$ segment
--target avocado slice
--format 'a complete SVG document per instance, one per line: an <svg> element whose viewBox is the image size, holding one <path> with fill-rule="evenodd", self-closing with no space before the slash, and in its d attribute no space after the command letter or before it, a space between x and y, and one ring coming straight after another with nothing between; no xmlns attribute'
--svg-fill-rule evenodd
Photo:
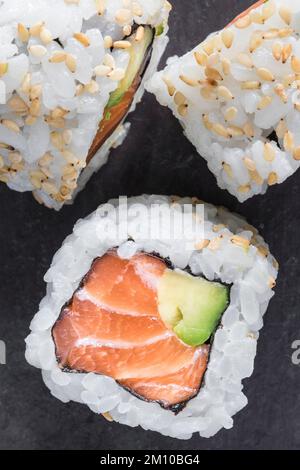
<svg viewBox="0 0 300 470"><path fill-rule="evenodd" d="M160 315L165 324L174 331L177 336L186 344L192 346L198 346L207 342L215 330L222 315L229 305L229 288L220 283L208 281L206 279L193 276L181 271L175 271L167 269L160 281L158 289L158 307Z"/></svg>
<svg viewBox="0 0 300 470"><path fill-rule="evenodd" d="M155 34L155 30L149 26L145 26L143 39L140 41L135 41L135 32L128 38L125 39L133 45L126 51L130 54L130 58L125 77L120 81L116 90L111 93L109 100L104 112L104 117L100 124L98 132L92 145L87 160L87 164L101 147L127 115L134 99L135 94L141 82L144 73L146 69L151 51L153 41Z"/></svg>

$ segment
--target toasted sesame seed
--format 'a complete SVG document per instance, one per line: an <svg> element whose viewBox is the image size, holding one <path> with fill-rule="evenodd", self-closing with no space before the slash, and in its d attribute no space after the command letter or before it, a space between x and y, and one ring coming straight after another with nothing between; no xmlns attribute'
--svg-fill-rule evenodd
<svg viewBox="0 0 300 470"><path fill-rule="evenodd" d="M124 36L130 36L132 32L132 28L131 25L127 24L129 25L125 25L123 28L123 32Z"/></svg>
<svg viewBox="0 0 300 470"><path fill-rule="evenodd" d="M256 90L261 88L261 83L258 81L246 81L241 83L241 88L245 90Z"/></svg>
<svg viewBox="0 0 300 470"><path fill-rule="evenodd" d="M209 116L206 114L205 113L202 117L203 123L206 128L206 129L211 130L212 128L212 124L209 119Z"/></svg>
<svg viewBox="0 0 300 470"><path fill-rule="evenodd" d="M112 422L114 421L114 420L109 412L104 412L106 413L102 413L102 416L107 420L105 421Z"/></svg>
<svg viewBox="0 0 300 470"><path fill-rule="evenodd" d="M200 52L196 51L195 53L194 51L194 57L198 65L205 66L206 66L208 61L208 57L206 53L202 52Z"/></svg>
<svg viewBox="0 0 300 470"><path fill-rule="evenodd" d="M67 54L66 57L66 64L71 73L75 73L77 69L77 61L76 57L72 54Z"/></svg>
<svg viewBox="0 0 300 470"><path fill-rule="evenodd" d="M187 115L188 109L188 105L186 104L180 104L178 108L178 112L180 116L185 117Z"/></svg>
<svg viewBox="0 0 300 470"><path fill-rule="evenodd" d="M63 150L64 148L64 140L62 134L56 131L53 131L51 134L51 141L53 146L59 150Z"/></svg>
<svg viewBox="0 0 300 470"><path fill-rule="evenodd" d="M248 14L238 19L234 24L236 28L240 29L244 29L250 26L252 21L250 15Z"/></svg>
<svg viewBox="0 0 300 470"><path fill-rule="evenodd" d="M202 42L202 47L205 52L208 56L210 55L214 52L215 48L215 44L213 39L209 40L208 40L203 43Z"/></svg>
<svg viewBox="0 0 300 470"><path fill-rule="evenodd" d="M40 34L40 38L45 45L46 43L46 45L51 43L53 39L53 37L50 31L44 27L42 27Z"/></svg>
<svg viewBox="0 0 300 470"><path fill-rule="evenodd" d="M228 177L233 178L233 173L232 169L230 165L224 162L222 166Z"/></svg>
<svg viewBox="0 0 300 470"><path fill-rule="evenodd" d="M233 43L235 34L234 33L232 29L224 29L221 34L221 37L224 44L226 48L230 49Z"/></svg>
<svg viewBox="0 0 300 470"><path fill-rule="evenodd" d="M258 254L259 252L260 256L264 257L264 258L268 257L269 253L269 251L267 247L262 245L258 245L260 246L257 246Z"/></svg>
<svg viewBox="0 0 300 470"><path fill-rule="evenodd" d="M35 124L37 120L37 117L30 115L28 115L25 120L25 124L29 126L31 126Z"/></svg>
<svg viewBox="0 0 300 470"><path fill-rule="evenodd" d="M279 30L278 34L279 38L285 38L290 36L293 35L293 29L291 28L284 28L280 30Z"/></svg>
<svg viewBox="0 0 300 470"><path fill-rule="evenodd" d="M207 100L214 100L218 97L217 96L216 92L213 86L209 85L208 85L201 88L200 93L203 98Z"/></svg>
<svg viewBox="0 0 300 470"><path fill-rule="evenodd" d="M260 175L256 169L254 170L247 170L249 171L249 175L252 181L259 185L262 185L264 181L262 177Z"/></svg>
<svg viewBox="0 0 300 470"><path fill-rule="evenodd" d="M186 103L186 98L184 94L180 92L176 92L175 96L174 97L174 101L177 106L179 106Z"/></svg>
<svg viewBox="0 0 300 470"><path fill-rule="evenodd" d="M268 177L268 185L271 186L272 186L278 183L278 177L276 172L271 172Z"/></svg>
<svg viewBox="0 0 300 470"><path fill-rule="evenodd" d="M278 95L282 102L286 104L288 101L288 97L286 93L283 85L281 84L277 84L274 89L276 94Z"/></svg>
<svg viewBox="0 0 300 470"><path fill-rule="evenodd" d="M43 22L38 22L30 28L29 32L31 36L36 36L34 37L40 36L40 33L42 28L44 24Z"/></svg>
<svg viewBox="0 0 300 470"><path fill-rule="evenodd" d="M235 107L230 107L226 109L224 116L226 121L233 121L236 117L238 113L238 109Z"/></svg>
<svg viewBox="0 0 300 470"><path fill-rule="evenodd" d="M241 185L240 187L239 185L238 191L241 193L248 193L251 189L250 185Z"/></svg>
<svg viewBox="0 0 300 470"><path fill-rule="evenodd" d="M86 86L85 84L85 91L89 93L94 94L98 92L100 88L99 84L95 80L91 80Z"/></svg>
<svg viewBox="0 0 300 470"><path fill-rule="evenodd" d="M263 155L264 155L264 159L269 162L273 162L275 158L276 154L274 146L270 143L266 143L264 146L264 150Z"/></svg>
<svg viewBox="0 0 300 470"><path fill-rule="evenodd" d="M97 11L99 15L103 15L105 11L106 7L106 0L95 0L96 6Z"/></svg>
<svg viewBox="0 0 300 470"><path fill-rule="evenodd" d="M58 192L58 190L54 183L52 183L48 181L42 183L42 189L50 195L52 195Z"/></svg>
<svg viewBox="0 0 300 470"><path fill-rule="evenodd" d="M222 68L222 72L223 70L224 75L229 75L231 67L231 63L230 63L229 59L225 58L223 58L221 62Z"/></svg>
<svg viewBox="0 0 300 470"><path fill-rule="evenodd" d="M212 123L212 128L210 129L218 135L222 137L227 138L229 137L229 134L227 130L222 124L218 123Z"/></svg>
<svg viewBox="0 0 300 470"><path fill-rule="evenodd" d="M132 14L130 10L128 9L122 8L118 10L115 16L115 19L118 24L122 25L130 23L132 18ZM136 12L135 14L137 14Z"/></svg>
<svg viewBox="0 0 300 470"><path fill-rule="evenodd" d="M299 146L295 148L293 152L293 158L298 161L300 160L300 148Z"/></svg>
<svg viewBox="0 0 300 470"><path fill-rule="evenodd" d="M239 55L238 53L237 59L239 62L241 64L248 68L252 68L253 66L253 61L251 57L248 54L244 53L240 53Z"/></svg>
<svg viewBox="0 0 300 470"><path fill-rule="evenodd" d="M287 44L283 47L282 54L282 62L285 64L287 62L291 55L293 49L291 44Z"/></svg>
<svg viewBox="0 0 300 470"><path fill-rule="evenodd" d="M21 91L26 94L29 94L31 86L31 74L29 73L28 72L25 76L21 86Z"/></svg>
<svg viewBox="0 0 300 470"><path fill-rule="evenodd" d="M112 70L111 68L105 65L99 65L95 67L94 72L96 76L107 76Z"/></svg>
<svg viewBox="0 0 300 470"><path fill-rule="evenodd" d="M266 81L271 81L269 82L275 81L275 78L272 72L266 68L258 68L257 71L258 76L263 80Z"/></svg>
<svg viewBox="0 0 300 470"><path fill-rule="evenodd" d="M184 75L180 75L179 77L186 85L194 87L198 85L198 81L194 79L192 79Z"/></svg>
<svg viewBox="0 0 300 470"><path fill-rule="evenodd" d="M262 36L263 40L268 40L277 38L279 35L279 30L277 28L273 28L266 31L262 32Z"/></svg>
<svg viewBox="0 0 300 470"><path fill-rule="evenodd" d="M9 119L2 119L4 120L0 120L0 124L1 124L10 130L14 132L19 133L20 132L20 128L18 124L14 121Z"/></svg>
<svg viewBox="0 0 300 470"><path fill-rule="evenodd" d="M276 10L276 8L275 3L271 0L272 1L268 1L263 7L262 11L262 15L265 21L266 21L271 18L274 14Z"/></svg>
<svg viewBox="0 0 300 470"><path fill-rule="evenodd" d="M270 276L268 281L268 285L272 290L275 286L276 288L276 279L275 281L274 277Z"/></svg>
<svg viewBox="0 0 300 470"><path fill-rule="evenodd" d="M176 90L176 89L173 85L171 81L168 77L164 76L162 77L164 78L162 78L168 89L168 92L171 97L175 94Z"/></svg>
<svg viewBox="0 0 300 470"><path fill-rule="evenodd" d="M269 106L272 102L272 97L270 96L263 96L259 102L257 108L258 110L262 110Z"/></svg>
<svg viewBox="0 0 300 470"><path fill-rule="evenodd" d="M7 73L8 71L8 63L0 63L0 77L1 77Z"/></svg>
<svg viewBox="0 0 300 470"><path fill-rule="evenodd" d="M253 53L263 42L263 40L262 33L254 32L256 33L253 33L250 39L249 47L250 53Z"/></svg>
<svg viewBox="0 0 300 470"><path fill-rule="evenodd" d="M136 32L135 39L136 42L141 42L143 40L145 32L145 28L143 26L139 26Z"/></svg>
<svg viewBox="0 0 300 470"><path fill-rule="evenodd" d="M114 81L118 81L122 80L125 76L125 70L121 68L116 68L108 74L109 78L110 78Z"/></svg>
<svg viewBox="0 0 300 470"><path fill-rule="evenodd" d="M59 51L55 51L52 56L49 58L49 62L52 63L61 63L65 61L67 56L65 52Z"/></svg>
<svg viewBox="0 0 300 470"><path fill-rule="evenodd" d="M296 79L296 76L293 74L292 74L285 76L283 79L283 84L285 88L290 88Z"/></svg>
<svg viewBox="0 0 300 470"><path fill-rule="evenodd" d="M127 49L131 47L132 47L132 45L130 41L124 40L118 40L120 41L116 41L113 43L113 47L117 49Z"/></svg>
<svg viewBox="0 0 300 470"><path fill-rule="evenodd" d="M52 156L50 152L46 152L39 160L39 166L43 167L46 166L47 166L52 162L54 157Z"/></svg>
<svg viewBox="0 0 300 470"><path fill-rule="evenodd" d="M30 35L28 29L21 23L19 23L18 26L18 36L21 41L25 43L26 42L28 42Z"/></svg>
<svg viewBox="0 0 300 470"><path fill-rule="evenodd" d="M248 123L246 123L243 127L244 132L247 137L249 138L253 138L255 134L255 132L253 126L249 121Z"/></svg>
<svg viewBox="0 0 300 470"><path fill-rule="evenodd" d="M233 235L235 236L231 237L231 242L236 245L247 250L248 249L250 245L250 241L247 239L243 237L238 235Z"/></svg>
<svg viewBox="0 0 300 470"><path fill-rule="evenodd" d="M287 131L284 135L283 141L284 147L284 149L289 152L293 152L295 146L294 143L294 137L291 131Z"/></svg>
<svg viewBox="0 0 300 470"><path fill-rule="evenodd" d="M298 74L300 73L300 59L297 57L293 55L291 59L291 66L293 71Z"/></svg>
<svg viewBox="0 0 300 470"><path fill-rule="evenodd" d="M279 42L274 42L273 47L272 45L272 50L273 56L275 59L275 60L279 61L281 59L283 50L282 44Z"/></svg>
<svg viewBox="0 0 300 470"><path fill-rule="evenodd" d="M44 46L40 45L33 45L31 46L30 46L28 50L29 50L30 54L34 56L34 57L41 58L43 57L47 54L47 50Z"/></svg>
<svg viewBox="0 0 300 470"><path fill-rule="evenodd" d="M72 36L85 47L89 47L90 45L90 40L86 34L79 32L81 33L76 33Z"/></svg>
<svg viewBox="0 0 300 470"><path fill-rule="evenodd" d="M111 36L108 35L104 37L104 47L108 49L112 48L113 44L113 40Z"/></svg>
<svg viewBox="0 0 300 470"><path fill-rule="evenodd" d="M251 19L253 23L260 24L264 24L265 22L265 20L263 16L260 12L256 10L252 10L250 13Z"/></svg>
<svg viewBox="0 0 300 470"><path fill-rule="evenodd" d="M30 115L34 117L38 117L40 115L41 111L41 102L39 98L37 98L32 101L29 111Z"/></svg>
<svg viewBox="0 0 300 470"><path fill-rule="evenodd" d="M283 21L288 25L292 24L291 23L292 17L292 13L289 7L282 5L279 9L279 14Z"/></svg>
<svg viewBox="0 0 300 470"><path fill-rule="evenodd" d="M251 171L255 171L256 169L256 165L254 161L248 157L245 157L244 160L243 159L245 165L247 169Z"/></svg>
<svg viewBox="0 0 300 470"><path fill-rule="evenodd" d="M8 106L16 113L22 115L27 115L29 109L27 105L22 98L17 95L13 95L11 99L8 102Z"/></svg>
<svg viewBox="0 0 300 470"><path fill-rule="evenodd" d="M110 54L105 54L103 61L103 64L111 68L112 69L116 68L115 67L115 61L112 55Z"/></svg>
<svg viewBox="0 0 300 470"><path fill-rule="evenodd" d="M220 73L217 69L210 67L206 67L205 70L205 75L209 78L213 80L220 81L224 80L223 79L222 75Z"/></svg>
<svg viewBox="0 0 300 470"><path fill-rule="evenodd" d="M235 126L229 126L227 129L227 131L229 135L231 138L236 137L240 137L244 135L244 131L241 127Z"/></svg>
<svg viewBox="0 0 300 470"><path fill-rule="evenodd" d="M30 89L30 99L32 100L36 100L34 99L39 98L41 97L43 88L41 84L34 84Z"/></svg>
<svg viewBox="0 0 300 470"><path fill-rule="evenodd" d="M225 99L227 101L234 99L234 97L230 90L227 87L223 86L219 86L217 89L217 90L219 97Z"/></svg>

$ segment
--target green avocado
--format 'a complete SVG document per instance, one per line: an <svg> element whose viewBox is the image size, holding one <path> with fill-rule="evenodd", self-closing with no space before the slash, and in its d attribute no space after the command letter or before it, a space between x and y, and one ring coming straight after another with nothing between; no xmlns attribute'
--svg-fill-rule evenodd
<svg viewBox="0 0 300 470"><path fill-rule="evenodd" d="M215 330L222 315L228 306L229 302L229 288L220 283L208 281L202 278L195 277L180 271L174 271L167 269L161 279L158 288L158 306L160 315L165 324L172 329L179 338L185 343L191 346L198 346L204 344L211 336Z"/></svg>
<svg viewBox="0 0 300 470"><path fill-rule="evenodd" d="M135 33L127 39L132 45L128 50L130 58L125 77L120 82L118 87L115 91L111 93L109 101L107 105L107 110L114 106L120 103L124 95L130 88L139 74L143 66L144 62L147 58L147 53L149 49L152 44L154 36L154 32L152 28L148 26L145 26L143 39L139 42L135 41Z"/></svg>

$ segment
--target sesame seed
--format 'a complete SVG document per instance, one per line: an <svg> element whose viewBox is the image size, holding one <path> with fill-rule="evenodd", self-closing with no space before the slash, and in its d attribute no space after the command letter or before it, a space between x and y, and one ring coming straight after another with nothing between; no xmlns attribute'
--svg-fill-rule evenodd
<svg viewBox="0 0 300 470"><path fill-rule="evenodd" d="M194 87L198 85L198 81L194 79L192 79L184 75L180 75L179 77L186 85Z"/></svg>
<svg viewBox="0 0 300 470"><path fill-rule="evenodd" d="M221 62L222 68L222 72L223 70L224 75L229 75L231 66L231 64L229 60L230 59L224 58L223 58Z"/></svg>
<svg viewBox="0 0 300 470"><path fill-rule="evenodd" d="M81 33L76 33L72 36L85 47L89 47L90 45L90 41L87 35L83 33L79 32Z"/></svg>
<svg viewBox="0 0 300 470"><path fill-rule="evenodd" d="M39 160L39 166L47 166L52 162L54 157L50 154L52 153L46 152Z"/></svg>
<svg viewBox="0 0 300 470"><path fill-rule="evenodd" d="M106 76L110 73L112 69L109 67L105 65L99 65L95 67L94 72L96 76Z"/></svg>
<svg viewBox="0 0 300 470"><path fill-rule="evenodd" d="M98 12L98 15L103 15L105 11L106 5L106 0L95 0L97 12Z"/></svg>
<svg viewBox="0 0 300 470"><path fill-rule="evenodd" d="M219 86L217 90L218 92L219 97L225 99L226 101L230 101L230 100L234 99L234 97L230 90L226 87L224 86Z"/></svg>
<svg viewBox="0 0 300 470"><path fill-rule="evenodd" d="M195 53L194 51L194 57L198 65L204 66L206 65L208 61L208 57L206 53L202 52L200 52L196 51Z"/></svg>
<svg viewBox="0 0 300 470"><path fill-rule="evenodd" d="M52 35L50 31L44 27L43 26L40 32L40 38L45 45L46 43L46 45L51 43L53 39Z"/></svg>
<svg viewBox="0 0 300 470"><path fill-rule="evenodd" d="M104 412L106 413L102 413L102 416L107 420L105 421L112 422L114 421L114 420L109 412Z"/></svg>
<svg viewBox="0 0 300 470"><path fill-rule="evenodd" d="M275 81L275 78L272 72L266 68L258 68L257 71L258 76L263 80L266 81L271 81L269 82Z"/></svg>
<svg viewBox="0 0 300 470"><path fill-rule="evenodd" d="M276 279L275 281L274 277L270 276L268 281L268 285L272 290L275 286L276 288Z"/></svg>
<svg viewBox="0 0 300 470"><path fill-rule="evenodd" d="M250 39L249 47L250 53L253 53L263 42L263 40L262 33L256 32L254 33L253 33Z"/></svg>
<svg viewBox="0 0 300 470"><path fill-rule="evenodd" d="M291 44L287 44L283 47L282 54L282 63L286 63L290 57L293 49Z"/></svg>
<svg viewBox="0 0 300 470"><path fill-rule="evenodd" d="M251 171L255 171L256 169L256 165L254 161L248 157L245 157L244 160L243 159L246 168Z"/></svg>
<svg viewBox="0 0 300 470"><path fill-rule="evenodd" d="M212 124L209 119L209 116L206 114L205 113L202 117L203 123L206 128L206 129L211 130L212 128Z"/></svg>
<svg viewBox="0 0 300 470"><path fill-rule="evenodd" d="M293 29L291 28L284 28L280 30L279 29L278 36L281 38L285 38L290 36L293 35Z"/></svg>
<svg viewBox="0 0 300 470"><path fill-rule="evenodd" d="M116 41L113 43L113 47L117 49L127 49L131 47L132 45L130 41L122 40L118 40L120 41Z"/></svg>
<svg viewBox="0 0 300 470"><path fill-rule="evenodd" d="M22 98L21 98L17 95L13 95L11 99L8 102L8 106L16 113L22 115L27 115L29 109L27 105L23 100Z"/></svg>
<svg viewBox="0 0 300 470"><path fill-rule="evenodd" d="M58 131L53 131L51 134L51 141L53 146L59 150L63 150L64 148L64 141L61 133L57 132Z"/></svg>
<svg viewBox="0 0 300 470"><path fill-rule="evenodd" d="M262 245L258 245L260 246L257 246L258 253L263 257L265 258L268 257L269 253L269 251L267 247Z"/></svg>
<svg viewBox="0 0 300 470"><path fill-rule="evenodd" d="M247 250L248 249L250 245L250 241L247 239L243 237L238 235L233 235L235 236L231 237L231 242L236 245Z"/></svg>
<svg viewBox="0 0 300 470"><path fill-rule="evenodd" d="M41 84L34 84L30 89L30 99L32 100L36 100L34 99L39 98L41 97L43 88Z"/></svg>
<svg viewBox="0 0 300 470"><path fill-rule="evenodd" d="M261 83L258 81L246 81L241 83L241 88L244 90L256 90L261 88Z"/></svg>
<svg viewBox="0 0 300 470"><path fill-rule="evenodd" d="M0 77L1 77L7 73L8 71L8 63L0 63Z"/></svg>
<svg viewBox="0 0 300 470"><path fill-rule="evenodd" d="M38 22L30 28L29 32L31 36L36 36L34 37L40 36L40 33L42 28L44 24L43 22Z"/></svg>
<svg viewBox="0 0 300 470"><path fill-rule="evenodd" d="M281 59L283 50L282 45L280 42L275 42L272 47L273 58L274 57L278 62Z"/></svg>
<svg viewBox="0 0 300 470"><path fill-rule="evenodd" d="M279 9L279 14L283 21L288 25L292 24L291 23L292 17L292 13L289 7L282 5Z"/></svg>
<svg viewBox="0 0 300 470"><path fill-rule="evenodd" d="M122 25L130 23L132 18L132 14L130 10L128 9L123 8L118 10L115 16L115 19L118 24ZM134 14L138 16L137 13L134 13Z"/></svg>
<svg viewBox="0 0 300 470"><path fill-rule="evenodd" d="M140 4L136 2L133 2L132 5L132 11L134 15L134 16L138 16L139 17L143 16L143 12L142 8Z"/></svg>
<svg viewBox="0 0 300 470"><path fill-rule="evenodd" d="M239 185L238 191L241 193L248 193L251 189L250 185L241 185L240 187Z"/></svg>
<svg viewBox="0 0 300 470"><path fill-rule="evenodd" d="M236 28L240 29L244 29L250 26L252 21L250 15L245 15L245 16L238 19L234 24Z"/></svg>
<svg viewBox="0 0 300 470"><path fill-rule="evenodd" d="M174 101L177 106L179 106L186 103L186 98L184 94L180 92L176 92L175 96L174 97Z"/></svg>
<svg viewBox="0 0 300 470"><path fill-rule="evenodd" d="M281 84L277 84L274 89L276 94L278 95L282 102L286 104L288 101L288 97L286 93L283 85Z"/></svg>
<svg viewBox="0 0 300 470"><path fill-rule="evenodd" d="M205 75L209 78L213 80L220 81L224 80L223 79L223 78L219 71L214 68L210 67L206 67L205 70Z"/></svg>
<svg viewBox="0 0 300 470"><path fill-rule="evenodd" d="M57 51L53 53L53 54L49 60L50 63L61 63L65 61L66 59L66 53L61 51Z"/></svg>
<svg viewBox="0 0 300 470"><path fill-rule="evenodd" d="M42 183L42 189L50 195L52 195L58 192L58 190L54 183L52 183L47 181Z"/></svg>
<svg viewBox="0 0 300 470"><path fill-rule="evenodd" d="M293 152L295 146L294 145L294 138L293 134L289 131L287 131L284 135L283 141L284 149L289 152Z"/></svg>
<svg viewBox="0 0 300 470"><path fill-rule="evenodd" d="M227 131L229 135L231 138L236 137L240 137L244 135L244 130L241 128L237 126L231 126L227 128Z"/></svg>
<svg viewBox="0 0 300 470"><path fill-rule="evenodd" d="M296 147L293 152L293 158L298 161L300 160L300 147Z"/></svg>
<svg viewBox="0 0 300 470"><path fill-rule="evenodd" d="M232 169L230 165L224 162L223 165L222 164L224 170L228 177L233 178L233 173Z"/></svg>
<svg viewBox="0 0 300 470"><path fill-rule="evenodd" d="M230 49L233 43L235 34L234 34L233 30L229 29L224 29L221 34L221 37L224 44L226 48Z"/></svg>
<svg viewBox="0 0 300 470"><path fill-rule="evenodd" d="M77 69L77 62L76 57L72 54L67 54L66 57L66 65L70 71L71 73L75 73Z"/></svg>
<svg viewBox="0 0 300 470"><path fill-rule="evenodd" d="M66 145L70 145L70 144L72 141L73 134L71 129L67 129L63 131L62 136L63 140Z"/></svg>
<svg viewBox="0 0 300 470"><path fill-rule="evenodd" d="M26 42L28 42L30 35L28 29L21 23L19 23L18 26L18 36L21 41L25 43Z"/></svg>
<svg viewBox="0 0 300 470"><path fill-rule="evenodd" d="M26 125L31 126L35 124L37 120L37 117L35 117L31 115L30 115L26 117L25 123Z"/></svg>
<svg viewBox="0 0 300 470"><path fill-rule="evenodd" d="M0 124L1 124L7 128L8 129L14 132L18 133L20 132L20 128L18 124L14 121L9 119L2 119L4 120L0 120Z"/></svg>
<svg viewBox="0 0 300 470"><path fill-rule="evenodd" d="M255 132L253 126L249 121L248 123L246 123L243 127L244 132L247 137L249 138L253 138L255 134Z"/></svg>
<svg viewBox="0 0 300 470"><path fill-rule="evenodd" d="M205 52L208 56L212 54L214 52L215 46L213 38L212 40L205 41L202 45L202 47Z"/></svg>
<svg viewBox="0 0 300 470"><path fill-rule="evenodd" d="M141 42L143 40L145 32L145 30L143 26L139 26L136 32L135 39L136 42Z"/></svg>
<svg viewBox="0 0 300 470"><path fill-rule="evenodd" d="M111 54L107 54L104 56L103 63L103 64L111 68L112 69L116 68L115 67L115 61L112 55Z"/></svg>
<svg viewBox="0 0 300 470"><path fill-rule="evenodd" d="M259 24L263 24L265 23L265 19L264 18L260 12L256 10L254 10L250 12L251 19L253 23Z"/></svg>
<svg viewBox="0 0 300 470"><path fill-rule="evenodd" d="M228 138L229 136L227 129L221 124L219 123L212 123L212 127L211 130L218 135L225 138Z"/></svg>
<svg viewBox="0 0 300 470"><path fill-rule="evenodd" d="M248 68L252 68L253 66L253 61L251 57L248 54L244 53L240 53L239 55L238 53L237 59L239 62L241 64Z"/></svg>
<svg viewBox="0 0 300 470"><path fill-rule="evenodd" d="M272 97L270 96L263 96L259 102L257 108L258 110L262 110L269 106L272 102Z"/></svg>
<svg viewBox="0 0 300 470"><path fill-rule="evenodd" d="M125 72L124 69L120 68L116 68L108 74L109 78L114 81L118 81L122 80L125 76Z"/></svg>
<svg viewBox="0 0 300 470"><path fill-rule="evenodd" d="M238 113L238 109L235 107L231 107L226 109L224 116L226 121L233 121L236 117Z"/></svg>
<svg viewBox="0 0 300 470"><path fill-rule="evenodd" d="M132 28L131 25L127 24L129 25L125 25L123 28L123 32L124 36L130 36L132 32Z"/></svg>
<svg viewBox="0 0 300 470"><path fill-rule="evenodd" d="M185 117L187 115L188 109L188 105L186 104L180 104L178 108L178 112L180 116Z"/></svg>
<svg viewBox="0 0 300 470"><path fill-rule="evenodd" d="M34 117L38 117L40 115L41 111L41 102L39 98L37 98L32 101L29 111L30 115Z"/></svg>
<svg viewBox="0 0 300 470"><path fill-rule="evenodd" d="M264 155L264 159L269 162L273 162L275 158L276 154L274 146L270 143L266 143L264 146L264 150L263 155Z"/></svg>
<svg viewBox="0 0 300 470"><path fill-rule="evenodd" d="M291 59L291 66L293 71L298 74L300 73L300 59L297 57L293 55Z"/></svg>
<svg viewBox="0 0 300 470"><path fill-rule="evenodd" d="M40 45L33 45L31 46L30 46L28 50L29 50L30 54L34 56L34 57L41 58L43 57L47 54L47 50L44 46Z"/></svg>
<svg viewBox="0 0 300 470"><path fill-rule="evenodd" d="M276 10L276 7L274 2L272 1L268 1L266 5L265 4L262 10L262 15L265 21L269 20L274 14Z"/></svg>
<svg viewBox="0 0 300 470"><path fill-rule="evenodd" d="M104 37L104 47L109 49L112 48L113 44L113 40L111 36L108 35Z"/></svg>
<svg viewBox="0 0 300 470"><path fill-rule="evenodd" d="M200 93L203 98L207 100L214 100L218 97L217 96L216 92L213 86L209 85L201 88Z"/></svg>
<svg viewBox="0 0 300 470"><path fill-rule="evenodd" d="M271 172L268 177L268 185L271 186L272 186L278 183L278 177L276 172Z"/></svg>

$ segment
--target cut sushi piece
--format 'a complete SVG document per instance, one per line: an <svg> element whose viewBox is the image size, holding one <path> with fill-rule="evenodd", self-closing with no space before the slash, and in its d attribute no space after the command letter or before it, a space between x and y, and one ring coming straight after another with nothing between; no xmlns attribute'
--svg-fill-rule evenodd
<svg viewBox="0 0 300 470"><path fill-rule="evenodd" d="M226 28L209 36L205 41L180 58L170 59L166 68L152 77L147 85L147 89L155 94L161 104L170 108L183 126L185 135L194 145L200 155L206 159L209 168L216 177L220 187L227 190L242 202L255 195L265 193L268 187L283 182L299 168L300 156L300 103L298 87L300 67L299 15L300 9L299 3L292 0L270 0L259 2L238 17Z"/></svg>
<svg viewBox="0 0 300 470"><path fill-rule="evenodd" d="M154 73L167 43L168 17L171 6L166 0L139 0L135 2L109 1L79 0L75 2L56 0L50 4L48 0L33 1L5 0L0 3L0 35L2 39L0 58L0 180L16 191L32 191L37 201L58 210L66 203L70 203L87 182L91 175L106 163L110 149L122 144L130 126L124 123L127 116L141 99L144 91L144 81ZM159 27L162 34L156 35Z"/></svg>
<svg viewBox="0 0 300 470"><path fill-rule="evenodd" d="M209 345L205 344L213 334L221 316L228 305L227 287L215 283L194 278L183 272L178 273L168 269L163 261L154 256L140 253L127 260L120 259L116 251L111 251L96 260L72 298L63 309L52 330L58 362L60 369L79 372L103 374L110 376L131 392L148 401L157 401L163 407L177 411L183 408L186 401L194 397L199 391L207 365ZM165 310L170 310L170 304L182 307L183 317L178 325L165 326L163 322ZM200 283L202 288L196 290L194 284ZM172 276L176 276L176 282L169 281Z"/></svg>
<svg viewBox="0 0 300 470"><path fill-rule="evenodd" d="M26 357L29 363L43 370L43 379L53 395L64 402L73 401L87 404L92 411L103 414L122 424L141 427L173 437L185 439L198 431L202 437L210 437L223 428L230 429L233 424L232 416L248 403L242 391L242 380L252 375L259 331L276 282L278 265L257 231L238 216L193 199L156 196L142 196L127 200L128 216L115 217L120 201L113 201L101 207L87 219L80 221L55 257L45 279L48 283L47 294L31 324L31 333L27 339ZM177 229L184 219L182 211L189 203L196 212L194 216L195 230L188 240L183 235L168 238L164 229L162 236L148 237L140 229L141 225L157 227L158 218L151 208L164 207L164 217L170 217ZM199 218L198 208L204 209Z"/></svg>

